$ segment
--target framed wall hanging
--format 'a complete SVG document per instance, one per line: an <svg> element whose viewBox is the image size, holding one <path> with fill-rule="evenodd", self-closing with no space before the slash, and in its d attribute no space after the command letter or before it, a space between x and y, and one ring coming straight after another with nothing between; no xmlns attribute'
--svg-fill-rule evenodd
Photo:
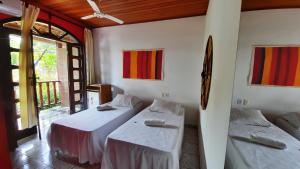
<svg viewBox="0 0 300 169"><path fill-rule="evenodd" d="M300 46L253 46L253 53L251 65L251 69L249 81L250 85L271 86L285 86L300 87Z"/></svg>
<svg viewBox="0 0 300 169"><path fill-rule="evenodd" d="M211 35L210 35L207 42L206 47L204 60L203 65L203 70L201 74L202 79L201 94L201 106L203 110L207 110L206 109L208 103L210 91L212 75L213 59L213 40Z"/></svg>
<svg viewBox="0 0 300 169"><path fill-rule="evenodd" d="M123 51L123 78L130 79L141 79L158 80L162 80L163 78L163 49L152 49L148 50L127 50Z"/></svg>

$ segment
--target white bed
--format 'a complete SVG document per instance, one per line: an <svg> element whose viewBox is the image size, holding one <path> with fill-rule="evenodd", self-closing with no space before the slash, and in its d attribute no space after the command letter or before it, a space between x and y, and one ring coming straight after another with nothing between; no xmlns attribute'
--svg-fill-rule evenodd
<svg viewBox="0 0 300 169"><path fill-rule="evenodd" d="M179 169L179 161L180 157L184 126L184 110L181 106L181 114L154 112L150 111L149 107L125 123L109 135L105 147L105 151L102 163L102 169L175 169ZM143 122L147 119L158 119L165 120L167 126L161 127L154 127L146 126Z"/></svg>
<svg viewBox="0 0 300 169"><path fill-rule="evenodd" d="M300 113L288 113L279 117L276 121L276 125L282 129L290 134L297 139L300 140Z"/></svg>
<svg viewBox="0 0 300 169"><path fill-rule="evenodd" d="M298 129L297 129L294 127L288 122L284 119L280 119L282 118L278 119L277 118L276 125L279 127L290 134L294 137L300 141L300 128Z"/></svg>
<svg viewBox="0 0 300 169"><path fill-rule="evenodd" d="M50 147L52 152L59 152L65 154L69 156L78 158L79 163L84 163L89 162L90 164L99 163L102 161L102 156L104 149L104 144L108 134L109 134L132 117L138 112L142 109L142 103L137 103L133 108L129 107L119 107L113 106L116 110L102 111L98 111L96 107L88 109L84 111L77 113L65 118L59 120L52 123L50 128L48 132L48 143Z"/></svg>
<svg viewBox="0 0 300 169"><path fill-rule="evenodd" d="M284 131L269 122L270 126L269 127L265 127L258 125L254 125L239 123L235 123L235 121L231 121L230 125L226 156L226 161L225 168L228 169L300 169L300 142L296 139ZM233 137L237 136L250 139L250 134L259 134L272 139L277 140L286 144L287 148L282 150L273 148L258 144L242 141Z"/></svg>

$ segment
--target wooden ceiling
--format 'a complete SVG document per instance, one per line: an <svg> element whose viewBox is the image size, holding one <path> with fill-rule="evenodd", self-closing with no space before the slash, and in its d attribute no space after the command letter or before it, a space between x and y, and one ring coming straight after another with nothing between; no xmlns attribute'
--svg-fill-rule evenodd
<svg viewBox="0 0 300 169"><path fill-rule="evenodd" d="M118 18L125 21L125 24L129 24L146 22L186 17L197 16L206 14L208 4L208 0L95 0L95 1L103 12L109 14ZM90 27L101 27L117 25L117 24L109 20L105 19L98 19L96 18L84 21L79 19L83 16L92 14L93 12L86 0L22 0L32 2L41 6L41 8L46 8L62 14L75 19L81 22ZM300 7L300 0L243 0L242 7L243 12L244 11L265 9L286 8L296 8Z"/></svg>

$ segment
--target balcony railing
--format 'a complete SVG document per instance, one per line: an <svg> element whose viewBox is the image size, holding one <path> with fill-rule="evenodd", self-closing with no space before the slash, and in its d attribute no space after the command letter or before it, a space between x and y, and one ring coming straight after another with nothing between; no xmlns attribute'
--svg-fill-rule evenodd
<svg viewBox="0 0 300 169"><path fill-rule="evenodd" d="M38 105L40 110L41 110L55 106L60 104L60 96L58 86L59 88L60 81L43 81L39 82L36 82L38 99Z"/></svg>

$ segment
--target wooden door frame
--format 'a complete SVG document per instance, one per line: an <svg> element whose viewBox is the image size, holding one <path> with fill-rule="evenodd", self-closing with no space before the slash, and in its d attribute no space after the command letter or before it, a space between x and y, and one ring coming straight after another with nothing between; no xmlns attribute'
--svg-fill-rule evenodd
<svg viewBox="0 0 300 169"><path fill-rule="evenodd" d="M2 99L9 104L5 104L5 112L11 112L7 114L6 122L7 120L7 126L9 142L9 146L12 151L17 147L17 140L28 136L37 133L37 127L35 126L23 132L19 132L17 122L14 118L16 118L16 111L13 92L14 92L14 85L11 85L12 83L1 81L0 83L0 87L4 86L3 94L7 97ZM68 34L75 38L78 43L72 43L64 41L60 38L56 38L52 36L46 35L38 35L31 33L31 45L33 46L33 37L36 36L45 38L57 41L66 43L67 44L76 45L80 46L83 55L84 79L84 85L86 85L86 69L85 60L84 46L79 39L67 30L60 26L47 21L38 19L37 21L47 24L51 27L52 25L64 31ZM1 69L0 67L1 72L5 72L7 77L10 82L12 82L12 78L11 74L11 68L7 65L10 65L10 50L8 45L9 48L1 50L4 57L1 57L1 59L6 59L6 61L0 63ZM17 18L13 18L5 19L0 21L0 29L6 30L4 31L7 35L12 34L22 35L20 30L4 27L3 24L14 21L20 21L20 17L15 17ZM36 82L35 69L33 64L34 75L33 79L34 87L34 93L35 97L34 101L36 105L35 107L37 111L37 122L39 126L39 113L37 101L36 88ZM1 45L0 49L5 48L5 46ZM5 42L1 40L0 44L4 44ZM69 55L68 57L68 70L69 68ZM86 95L86 91L84 101L86 104ZM40 134L40 126L38 128ZM85 103L84 108L87 107ZM72 95L69 93L69 97ZM15 130L11 130L12 127ZM41 138L41 136L39 133L39 137ZM31 49L33 53L33 48ZM8 43L9 46L9 40ZM69 82L70 85L70 79Z"/></svg>
<svg viewBox="0 0 300 169"><path fill-rule="evenodd" d="M1 53L0 62L0 71L2 75L2 77L0 83L0 87L3 92L2 93L3 95L1 96L4 103L4 108L6 124L9 148L10 150L14 150L17 146L16 131L17 131L16 116L16 112L14 98L13 91L14 89L12 84L12 80L10 64L10 54L9 37L9 33L5 32L8 30L5 28L0 28L0 37L6 38L4 39L0 39L0 49Z"/></svg>
<svg viewBox="0 0 300 169"><path fill-rule="evenodd" d="M79 56L81 53L82 57L82 66L81 70L83 71L82 75L83 77L82 82L78 81L80 83L82 83L82 88L79 89L83 91L83 109L80 111L87 109L87 102L86 83L86 60L84 46L80 44L77 44L67 43L68 57L68 69L69 93L70 109L70 113L72 114L77 113L75 109L75 105L79 104L74 101L74 95L76 94L73 83L76 82L71 76L72 76L73 72L74 69L71 68L73 68L72 64L73 64L72 60L75 58L77 57L71 56L72 52L72 47L75 46L79 48Z"/></svg>
<svg viewBox="0 0 300 169"><path fill-rule="evenodd" d="M21 32L17 30L1 27L3 34L7 39L3 40L2 38L0 44L1 44L0 48L2 52L1 63L4 65L1 65L1 72L3 73L4 77L2 81L1 87L2 87L4 97L3 99L5 103L5 109L6 121L8 137L8 141L10 150L14 150L17 146L17 140L21 139L30 135L34 135L37 131L37 127L35 126L26 129L20 130L18 130L17 118L16 103L20 101L16 99L15 100L14 91L14 86L18 86L20 84L18 83L13 82L12 75L13 66L12 66L10 61L11 55L10 57L10 52L14 51L14 50L10 48L9 35L12 34L20 36Z"/></svg>

